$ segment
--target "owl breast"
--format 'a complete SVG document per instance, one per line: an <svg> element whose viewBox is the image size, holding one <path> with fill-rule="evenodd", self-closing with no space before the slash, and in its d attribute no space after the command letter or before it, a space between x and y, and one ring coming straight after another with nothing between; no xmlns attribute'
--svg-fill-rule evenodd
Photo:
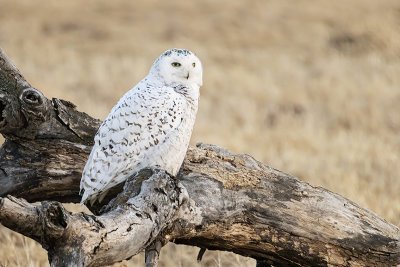
<svg viewBox="0 0 400 267"><path fill-rule="evenodd" d="M186 154L194 124L197 110L197 105L194 106L187 102L186 101L183 115L176 118L181 121L176 128L170 130L170 132L164 137L162 142L158 143L157 145L151 146L143 161L143 165L137 166L140 168L148 166L160 167L175 177L180 168ZM163 127L162 130L168 131L168 127L172 128L168 125L167 127Z"/></svg>

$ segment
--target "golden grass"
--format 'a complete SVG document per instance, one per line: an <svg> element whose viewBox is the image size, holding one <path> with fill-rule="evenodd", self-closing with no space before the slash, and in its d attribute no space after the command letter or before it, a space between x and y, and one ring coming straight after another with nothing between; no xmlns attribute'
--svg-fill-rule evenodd
<svg viewBox="0 0 400 267"><path fill-rule="evenodd" d="M89 1L9 0L0 0L0 43L34 87L43 91L46 96L68 99L77 104L79 108L95 117L104 118L118 98L145 76L154 59L164 50L174 47L191 49L200 57L204 66L204 85L201 90L201 102L192 142L207 142L250 154L275 168L291 173L316 186L322 186L347 197L364 207L372 210L396 225L400 225L400 163L400 40L399 23L400 1L394 0L278 1L253 0L189 1ZM46 254L36 244L2 228L0 232L0 264L8 266L46 266ZM161 266L194 266L197 251L187 247L170 245L163 250ZM231 254L207 252L201 266L254 266L254 261L246 261ZM121 266L133 265L143 259L135 258Z"/></svg>

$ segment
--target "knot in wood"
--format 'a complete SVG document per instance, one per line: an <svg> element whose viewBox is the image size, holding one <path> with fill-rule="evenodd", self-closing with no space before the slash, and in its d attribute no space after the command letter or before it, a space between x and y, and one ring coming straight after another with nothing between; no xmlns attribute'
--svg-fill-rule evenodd
<svg viewBox="0 0 400 267"><path fill-rule="evenodd" d="M48 99L38 90L34 88L29 87L22 90L21 94L20 94L19 98L21 105L22 110L24 114L28 120L32 117L45 121L48 114L50 103Z"/></svg>

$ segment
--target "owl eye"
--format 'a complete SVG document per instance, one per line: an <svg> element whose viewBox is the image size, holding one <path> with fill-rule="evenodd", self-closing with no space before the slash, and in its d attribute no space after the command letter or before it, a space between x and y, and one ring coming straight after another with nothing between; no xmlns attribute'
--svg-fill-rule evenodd
<svg viewBox="0 0 400 267"><path fill-rule="evenodd" d="M194 63L192 63L192 66L195 67L197 65Z"/></svg>
<svg viewBox="0 0 400 267"><path fill-rule="evenodd" d="M174 62L170 64L174 67L180 67L181 65L181 64L177 62Z"/></svg>

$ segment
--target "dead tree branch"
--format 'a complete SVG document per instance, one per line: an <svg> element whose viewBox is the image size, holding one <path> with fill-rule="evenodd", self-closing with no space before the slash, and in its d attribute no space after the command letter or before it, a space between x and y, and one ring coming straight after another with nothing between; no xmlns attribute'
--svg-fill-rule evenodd
<svg viewBox="0 0 400 267"><path fill-rule="evenodd" d="M84 113L77 111L72 103L58 99L49 100L38 90L29 85L1 49L0 52L0 131L7 139L0 152L0 223L41 243L49 251L49 260L53 266L95 266L108 264L128 258L147 248L146 255L146 265L153 266L157 263L159 250L168 240L209 249L226 250L257 259L259 264L332 266L339 265L400 265L400 232L398 228L341 196L324 189L310 186L294 177L271 168L244 154L236 154L215 146L202 144L189 148L185 161L177 178L171 178L162 170L144 169L131 179L117 187L102 204L90 208L97 215L72 214L64 209L58 202L79 202L78 192L81 172L90 151L92 140L100 122ZM27 202L42 201L41 205L31 204Z"/></svg>
<svg viewBox="0 0 400 267"><path fill-rule="evenodd" d="M82 213L72 215L58 202L43 201L41 205L33 205L24 200L9 196L1 200L0 218L3 225L21 233L41 243L44 248L48 250L51 266L97 266L123 260L136 254L148 246L167 226L164 221L175 221L176 211L179 207L176 182L162 171L145 170L135 177L143 180L140 193L130 198L128 202L122 206L100 216L89 215ZM132 186L132 179L126 186Z"/></svg>

